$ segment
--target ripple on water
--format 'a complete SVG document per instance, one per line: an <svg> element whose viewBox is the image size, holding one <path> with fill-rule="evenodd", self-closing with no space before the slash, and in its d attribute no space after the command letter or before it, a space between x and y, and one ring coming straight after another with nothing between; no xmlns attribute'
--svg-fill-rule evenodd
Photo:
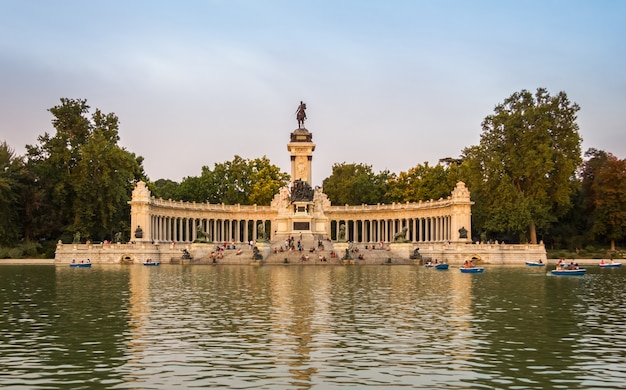
<svg viewBox="0 0 626 390"><path fill-rule="evenodd" d="M493 267L478 278L408 266L380 267L182 267L165 265L155 270L144 267L97 267L82 273L67 269L5 269L0 285L0 297L4 303L0 325L0 372L12 374L0 376L0 387L42 388L46 387L156 389L183 387L244 389L369 387L414 388L619 388L626 378L626 336L621 332L626 311L625 271L606 273L591 269L582 279L557 278L528 272L525 268Z"/></svg>

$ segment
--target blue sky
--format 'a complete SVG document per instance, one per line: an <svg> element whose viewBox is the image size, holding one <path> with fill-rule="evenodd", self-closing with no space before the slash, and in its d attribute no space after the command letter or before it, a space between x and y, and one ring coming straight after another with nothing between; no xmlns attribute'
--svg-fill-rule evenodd
<svg viewBox="0 0 626 390"><path fill-rule="evenodd" d="M49 110L63 97L87 99L89 106L120 117L120 145L145 158L144 166L150 179L168 178L179 182L185 176L199 176L202 166L231 161L236 154L244 158L268 157L272 163L289 173L288 135L298 126L294 114L301 99L308 105L306 126L317 145L313 160L314 186L330 175L334 162L370 164L376 173L386 169L398 173L425 162L433 165L443 157L458 157L464 148L479 143L482 121L498 104L518 90L545 87L552 95L564 90L581 108L578 119L584 150L593 147L626 159L626 49L626 1L377 1L355 0L321 1L224 0L206 1L70 1L0 0L0 137L20 154L44 132L53 132Z"/></svg>

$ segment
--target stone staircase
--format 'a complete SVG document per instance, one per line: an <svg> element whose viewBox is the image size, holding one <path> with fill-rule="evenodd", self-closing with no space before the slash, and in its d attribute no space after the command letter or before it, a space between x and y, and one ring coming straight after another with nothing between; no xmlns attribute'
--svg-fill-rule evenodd
<svg viewBox="0 0 626 390"><path fill-rule="evenodd" d="M311 238L302 238L303 251L293 250L286 250L284 240L271 242L269 253L264 256L263 264L291 264L314 265L344 265L343 258L345 254L345 249L335 249L335 243L328 241L321 241L322 246L318 247L319 242ZM226 249L222 251L222 258L213 260L208 254L214 251L215 246L207 247L201 250L192 250L193 259L189 264L236 264L247 265L253 263L253 252L248 244L237 244L235 249ZM413 260L407 259L394 258L391 252L381 248L371 249L370 245L362 244L355 244L351 253L351 257L355 265L405 264L413 264ZM359 256L364 257L359 260Z"/></svg>

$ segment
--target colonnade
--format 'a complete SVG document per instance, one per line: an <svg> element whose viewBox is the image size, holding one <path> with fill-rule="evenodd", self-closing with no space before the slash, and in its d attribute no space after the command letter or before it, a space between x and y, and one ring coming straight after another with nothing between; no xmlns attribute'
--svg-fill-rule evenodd
<svg viewBox="0 0 626 390"><path fill-rule="evenodd" d="M452 230L451 215L443 216L404 218L380 219L332 219L330 220L331 230L331 239L337 240L340 225L345 225L345 239L352 242L364 243L393 242L395 237L396 233L401 232L403 228L407 228L406 240L413 242L444 242L454 240L459 236L453 234Z"/></svg>
<svg viewBox="0 0 626 390"><path fill-rule="evenodd" d="M207 241L245 243L263 238L272 239L286 235L307 234L317 239L339 240L339 230L345 231L345 239L352 242L365 243L394 242L396 234L406 228L405 239L410 242L471 242L471 202L469 192L462 181L458 183L448 198L424 202L383 204L354 206L333 206L318 199L311 202L311 209L301 212L291 210L288 190L276 195L270 206L245 205L203 204L161 200L152 198L144 182L138 182L131 201L131 223L135 230L131 240L162 242L194 242L202 234Z"/></svg>
<svg viewBox="0 0 626 390"><path fill-rule="evenodd" d="M271 231L271 222L267 220L233 219L215 219L184 217L176 217L157 215L150 215L150 224L151 240L157 242L192 242L201 237L199 235L205 234L206 240L213 242L229 242L246 243L252 240L255 241L259 238L259 224L267 232Z"/></svg>

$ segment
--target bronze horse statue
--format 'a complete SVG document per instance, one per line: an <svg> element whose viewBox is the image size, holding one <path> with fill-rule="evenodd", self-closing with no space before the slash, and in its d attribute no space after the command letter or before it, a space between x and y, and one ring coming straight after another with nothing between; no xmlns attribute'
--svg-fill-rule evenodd
<svg viewBox="0 0 626 390"><path fill-rule="evenodd" d="M306 109L306 104L301 101L296 113L296 117L298 122L298 128L304 128L304 121L307 119L305 111Z"/></svg>

